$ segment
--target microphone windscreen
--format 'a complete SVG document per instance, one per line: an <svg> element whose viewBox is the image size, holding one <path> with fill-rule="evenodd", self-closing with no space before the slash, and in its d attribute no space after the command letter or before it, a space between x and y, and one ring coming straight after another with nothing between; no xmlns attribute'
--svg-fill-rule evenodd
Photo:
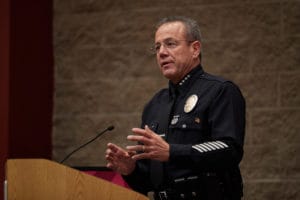
<svg viewBox="0 0 300 200"><path fill-rule="evenodd" d="M113 127L112 125L108 127L108 128L106 129L110 131L114 129L114 125Z"/></svg>

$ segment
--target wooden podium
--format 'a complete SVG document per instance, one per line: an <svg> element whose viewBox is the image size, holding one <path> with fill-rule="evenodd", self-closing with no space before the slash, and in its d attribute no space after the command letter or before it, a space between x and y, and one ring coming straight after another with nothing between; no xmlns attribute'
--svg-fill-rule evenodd
<svg viewBox="0 0 300 200"><path fill-rule="evenodd" d="M66 166L49 160L41 159L9 159L6 164L7 195L8 200L149 200L146 196L96 177L84 173Z"/></svg>

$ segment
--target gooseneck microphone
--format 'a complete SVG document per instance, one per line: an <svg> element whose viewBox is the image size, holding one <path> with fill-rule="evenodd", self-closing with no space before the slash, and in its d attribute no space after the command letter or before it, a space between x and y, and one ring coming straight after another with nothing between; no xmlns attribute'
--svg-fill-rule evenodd
<svg viewBox="0 0 300 200"><path fill-rule="evenodd" d="M103 134L108 131L112 131L114 128L114 126L110 126L108 127L104 130L98 134L92 139L80 146L67 155L62 161L60 161L61 164L66 160L72 155L79 150L89 144L95 140Z"/></svg>

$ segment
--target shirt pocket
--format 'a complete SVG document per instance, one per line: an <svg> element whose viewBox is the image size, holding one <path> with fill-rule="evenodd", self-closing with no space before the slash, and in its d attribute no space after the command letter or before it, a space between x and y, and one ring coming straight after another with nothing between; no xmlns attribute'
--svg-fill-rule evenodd
<svg viewBox="0 0 300 200"><path fill-rule="evenodd" d="M176 117L176 115L172 117L170 124L169 129L170 127L170 133L168 136L169 141L175 143L189 144L193 144L198 143L204 141L208 133L207 132L205 126L206 128L206 122L201 118L203 117L194 114L188 113L190 114L184 114L181 116Z"/></svg>

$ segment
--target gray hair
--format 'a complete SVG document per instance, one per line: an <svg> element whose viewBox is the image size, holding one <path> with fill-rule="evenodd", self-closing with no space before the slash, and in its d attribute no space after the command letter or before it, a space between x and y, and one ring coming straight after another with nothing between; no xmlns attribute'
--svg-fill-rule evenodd
<svg viewBox="0 0 300 200"><path fill-rule="evenodd" d="M179 22L183 23L186 29L186 37L188 41L197 41L202 42L202 38L199 25L198 24L195 20L182 16L169 16L171 17L166 17L161 19L156 25L156 30L157 32L158 28L164 24L172 22ZM201 60L201 54L200 52L199 57Z"/></svg>
<svg viewBox="0 0 300 200"><path fill-rule="evenodd" d="M182 16L170 16L172 17L167 17L162 19L158 22L156 26L156 30L161 26L164 24L172 22L181 22L185 25L186 29L186 35L187 39L191 41L195 41L197 40L201 42L202 39L199 25L198 24L195 20Z"/></svg>

